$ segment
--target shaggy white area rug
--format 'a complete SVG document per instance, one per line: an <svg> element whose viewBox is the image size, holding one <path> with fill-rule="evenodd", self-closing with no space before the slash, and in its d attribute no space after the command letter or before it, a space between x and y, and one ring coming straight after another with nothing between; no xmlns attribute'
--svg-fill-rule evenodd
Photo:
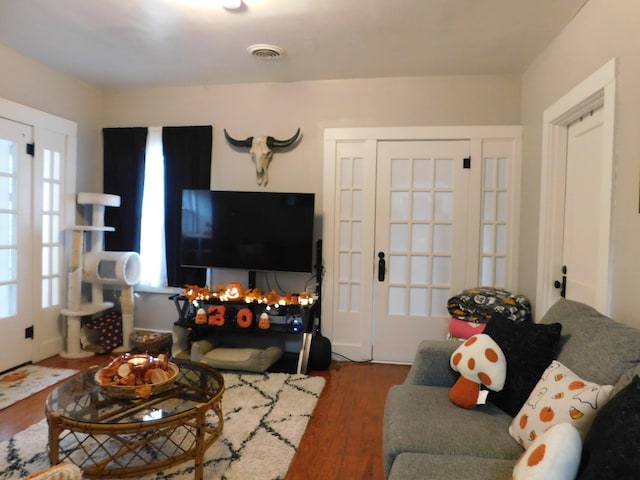
<svg viewBox="0 0 640 480"><path fill-rule="evenodd" d="M77 370L45 367L34 365L25 365L0 375L0 410L4 409L13 404L71 376L78 372Z"/></svg>
<svg viewBox="0 0 640 480"><path fill-rule="evenodd" d="M292 375L282 373L246 374L224 372L225 390L222 401L222 408L224 415L224 426L221 436L205 453L204 478L231 480L268 480L283 479L326 381L321 377L311 377L299 374ZM48 466L47 447L47 424L44 420L15 435L11 440L0 443L0 480L15 480ZM194 461L187 461L168 470L143 477L146 480L182 480L193 479Z"/></svg>

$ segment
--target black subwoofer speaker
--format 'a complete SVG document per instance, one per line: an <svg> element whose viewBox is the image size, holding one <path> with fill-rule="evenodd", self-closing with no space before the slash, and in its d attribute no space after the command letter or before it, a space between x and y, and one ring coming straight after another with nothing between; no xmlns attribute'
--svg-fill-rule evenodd
<svg viewBox="0 0 640 480"><path fill-rule="evenodd" d="M329 368L331 361L332 353L330 340L317 332L317 333L313 335L311 342L309 357L309 362L308 364L309 370L326 370Z"/></svg>

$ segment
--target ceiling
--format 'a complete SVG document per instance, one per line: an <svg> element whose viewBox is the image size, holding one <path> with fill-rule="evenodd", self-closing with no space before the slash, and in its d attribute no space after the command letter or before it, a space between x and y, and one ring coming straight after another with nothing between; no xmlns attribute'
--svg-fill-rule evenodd
<svg viewBox="0 0 640 480"><path fill-rule="evenodd" d="M402 76L498 74L519 74L543 50L588 0L243 0L239 9L225 9L214 0L0 0L0 43L41 63L99 86L120 87L168 85L192 85ZM260 59L249 54L246 49L252 44L272 44L284 49L285 53L276 59Z"/></svg>

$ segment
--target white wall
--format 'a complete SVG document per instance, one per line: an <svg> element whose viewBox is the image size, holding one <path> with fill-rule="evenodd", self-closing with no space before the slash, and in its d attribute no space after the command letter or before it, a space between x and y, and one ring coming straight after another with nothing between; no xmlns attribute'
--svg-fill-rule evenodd
<svg viewBox="0 0 640 480"><path fill-rule="evenodd" d="M223 136L223 127L237 137L265 134L288 138L299 126L303 133L302 141L292 151L277 154L271 165L269 191L303 191L316 193L318 206L322 205L322 142L324 127L471 125L520 124L520 76L439 77L252 84L113 90L106 91L51 69L0 45L0 66L7 74L0 76L0 96L71 120L78 123L78 191L100 191L102 187L102 154L101 131L103 127L127 126L212 124L214 128L213 159L213 188L258 190L248 153L239 153L229 148ZM176 318L176 313L163 294L152 295L142 294L136 300L136 327L169 329ZM284 289L299 287L300 276L281 279ZM316 222L319 237L321 220L319 216Z"/></svg>
<svg viewBox="0 0 640 480"><path fill-rule="evenodd" d="M103 95L101 89L49 68L0 45L0 97L70 120L78 124L78 166L77 185L78 191L101 191L102 185L101 169L94 168L99 160L99 137L102 119L102 107Z"/></svg>
<svg viewBox="0 0 640 480"><path fill-rule="evenodd" d="M318 214L322 205L323 135L325 127L417 126L452 125L500 125L520 123L520 76L515 76L443 77L324 81L159 88L109 90L105 93L104 112L104 126L150 126L210 124L214 126L212 187L219 189L258 190L255 180L255 172L248 153L232 150L224 138L223 128L238 138L264 134L284 138L290 137L299 126L303 134L301 142L291 151L276 153L270 167L269 191L298 191L315 193ZM139 295L136 300L136 326L143 328L169 328L176 318L175 309L168 305L167 295L147 295ZM278 275L284 291L302 289L306 278ZM317 237L321 235L321 219L319 215L316 220ZM217 277L213 283L225 283L230 279ZM258 287L265 288L258 276Z"/></svg>
<svg viewBox="0 0 640 480"><path fill-rule="evenodd" d="M635 303L640 265L639 163L640 145L638 141L640 106L640 56L637 49L640 44L640 3L636 0L590 0L577 16L529 67L523 76L522 91L523 159L523 179L520 258L520 290L534 298L536 280L541 148L542 140L542 114L545 109L613 57L618 57L618 71L615 131L613 242L613 281L612 316L618 320L640 327L640 314Z"/></svg>

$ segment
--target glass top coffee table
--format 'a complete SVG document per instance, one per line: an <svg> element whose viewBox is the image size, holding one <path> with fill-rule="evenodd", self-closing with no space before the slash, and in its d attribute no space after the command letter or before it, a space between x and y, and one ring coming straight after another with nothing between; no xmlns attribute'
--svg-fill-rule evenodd
<svg viewBox="0 0 640 480"><path fill-rule="evenodd" d="M193 459L195 463L195 480L202 480L204 452L219 436L223 428L221 402L224 390L224 379L218 371L206 365L183 361L172 361L180 368L175 383L168 389L149 398L121 399L108 395L108 390L97 385L93 377L97 369L91 369L64 382L51 392L46 402L45 412L49 428L49 458L52 465L69 460L81 468L86 478L117 478L136 477L160 471L181 462Z"/></svg>

